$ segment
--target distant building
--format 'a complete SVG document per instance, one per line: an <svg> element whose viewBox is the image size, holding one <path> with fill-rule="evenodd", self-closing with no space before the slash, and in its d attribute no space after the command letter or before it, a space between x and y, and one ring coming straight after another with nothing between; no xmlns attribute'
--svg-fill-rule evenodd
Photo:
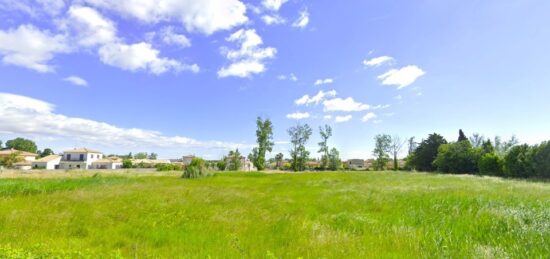
<svg viewBox="0 0 550 259"><path fill-rule="evenodd" d="M348 168L354 170L365 170L369 167L366 167L366 165L365 160L361 159L350 159L346 161L346 163Z"/></svg>
<svg viewBox="0 0 550 259"><path fill-rule="evenodd" d="M3 157L5 157L16 153L19 160L28 162L36 160L37 154L23 151L16 150L16 149L11 148L9 149L0 150L0 158Z"/></svg>
<svg viewBox="0 0 550 259"><path fill-rule="evenodd" d="M32 168L37 169L43 169L50 170L59 169L59 167L61 160L62 156L58 155L51 155L47 156L31 162Z"/></svg>
<svg viewBox="0 0 550 259"><path fill-rule="evenodd" d="M184 156L182 157L182 161L184 165L188 165L192 163L191 162L195 156L193 155L187 155L189 156Z"/></svg>
<svg viewBox="0 0 550 259"><path fill-rule="evenodd" d="M108 157L106 158L100 159L93 162L92 163L92 168L95 169L121 169L123 164L123 160L121 158L117 157Z"/></svg>
<svg viewBox="0 0 550 259"><path fill-rule="evenodd" d="M64 151L59 167L61 169L93 169L92 164L96 161L101 159L105 156L101 152L85 148L76 149Z"/></svg>
<svg viewBox="0 0 550 259"><path fill-rule="evenodd" d="M238 171L248 172L253 171L257 171L257 169L252 162L247 157L241 156L240 159L240 163L241 165ZM231 158L227 156L225 160L227 164L226 169L227 170L229 170L231 162Z"/></svg>

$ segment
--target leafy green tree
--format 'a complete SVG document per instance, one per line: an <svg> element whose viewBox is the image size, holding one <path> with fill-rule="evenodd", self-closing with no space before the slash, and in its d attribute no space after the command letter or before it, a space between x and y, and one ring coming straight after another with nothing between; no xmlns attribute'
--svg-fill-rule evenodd
<svg viewBox="0 0 550 259"><path fill-rule="evenodd" d="M206 175L206 161L201 158L196 157L194 158L193 158L190 164L186 166L184 172L182 176L182 178L192 179L193 178L198 178Z"/></svg>
<svg viewBox="0 0 550 259"><path fill-rule="evenodd" d="M459 131L459 133L458 142L463 141L469 141L468 139L462 130L461 128Z"/></svg>
<svg viewBox="0 0 550 259"><path fill-rule="evenodd" d="M324 170L328 168L329 160L329 153L328 140L332 135L332 129L329 125L325 125L323 129L323 127L319 127L321 137L322 141L318 143L318 144L320 148L318 152L319 153L321 153L321 161L320 166L322 170Z"/></svg>
<svg viewBox="0 0 550 259"><path fill-rule="evenodd" d="M338 150L336 148L332 148L329 153L328 158L328 169L334 171L339 170L342 166L342 164L341 159L340 159Z"/></svg>
<svg viewBox="0 0 550 259"><path fill-rule="evenodd" d="M299 125L289 128L287 131L291 138L291 142L292 148L290 151L291 159L291 168L295 171L304 171L306 168L306 163L310 153L306 150L305 145L309 139L312 133L312 131L308 124L303 125Z"/></svg>
<svg viewBox="0 0 550 259"><path fill-rule="evenodd" d="M147 159L148 155L148 153L144 152L138 152L140 153L136 153L134 156L135 159Z"/></svg>
<svg viewBox="0 0 550 259"><path fill-rule="evenodd" d="M383 170L389 160L389 157L388 152L390 152L391 140L391 136L384 134L380 134L375 136L375 147L373 151L373 156L375 157L375 161L374 166L376 170Z"/></svg>
<svg viewBox="0 0 550 259"><path fill-rule="evenodd" d="M405 143L404 141L401 141L400 137L396 135L392 137L391 138L391 142L389 148L390 153L393 155L393 165L394 171L398 171L399 169L398 159L397 157L402 148Z"/></svg>
<svg viewBox="0 0 550 259"><path fill-rule="evenodd" d="M125 159L124 159L122 164L122 168L129 169L129 168L133 168L133 164L131 160L127 158Z"/></svg>
<svg viewBox="0 0 550 259"><path fill-rule="evenodd" d="M155 153L151 153L148 155L148 159L155 160L157 160L158 155Z"/></svg>
<svg viewBox="0 0 550 259"><path fill-rule="evenodd" d="M55 154L52 149L48 148L45 148L47 149L44 149L44 151L38 151L39 156L40 158Z"/></svg>
<svg viewBox="0 0 550 259"><path fill-rule="evenodd" d="M227 165L226 158L225 156L224 158L216 163L216 167L217 167L219 171L225 171Z"/></svg>
<svg viewBox="0 0 550 259"><path fill-rule="evenodd" d="M509 150L504 158L505 175L511 177L521 177L526 178L534 175L533 160L533 148L526 144L514 146Z"/></svg>
<svg viewBox="0 0 550 259"><path fill-rule="evenodd" d="M501 157L494 153L486 153L481 156L481 157L478 164L479 169L479 173L482 175L487 175L502 176L503 174L503 161Z"/></svg>
<svg viewBox="0 0 550 259"><path fill-rule="evenodd" d="M499 156L504 157L509 150L514 146L516 146L519 142L519 141L514 134L508 141L502 141L500 137L496 136L494 140L494 147L496 152Z"/></svg>
<svg viewBox="0 0 550 259"><path fill-rule="evenodd" d="M542 143L534 148L534 151L532 161L532 165L534 172L534 177L546 178L546 179L550 178L550 142L547 141Z"/></svg>
<svg viewBox="0 0 550 259"><path fill-rule="evenodd" d="M268 119L263 120L261 117L258 117L256 122L257 126L256 134L257 138L257 142L258 146L253 162L255 167L260 171L265 169L266 159L266 152L272 152L274 144L273 139L273 127L272 122Z"/></svg>
<svg viewBox="0 0 550 259"><path fill-rule="evenodd" d="M470 142L474 148L478 148L482 146L482 145L485 141L485 137L481 135L478 133L474 133L469 139Z"/></svg>
<svg viewBox="0 0 550 259"><path fill-rule="evenodd" d="M490 139L486 139L482 144L480 148L480 154L482 155L486 154L490 154L495 153L495 149L492 144Z"/></svg>
<svg viewBox="0 0 550 259"><path fill-rule="evenodd" d="M276 168L280 170L281 168L282 170L283 165L283 161L284 155L281 153L279 153L275 155L275 158Z"/></svg>
<svg viewBox="0 0 550 259"><path fill-rule="evenodd" d="M236 171L240 170L241 166L241 155L238 149L238 148L234 151L230 151L228 157L230 162L229 162L228 166L228 170L232 171Z"/></svg>
<svg viewBox="0 0 550 259"><path fill-rule="evenodd" d="M479 153L473 148L468 140L464 140L453 143L448 144L444 144L439 147L438 154L434 162L433 162L439 171L447 173L477 173L478 169Z"/></svg>
<svg viewBox="0 0 550 259"><path fill-rule="evenodd" d="M248 156L248 159L254 163L254 161L258 161L259 160L258 158L259 156L259 152L257 147L256 147L252 149Z"/></svg>
<svg viewBox="0 0 550 259"><path fill-rule="evenodd" d="M439 134L434 133L429 135L427 139L422 141L412 154L408 159L408 163L411 168L420 171L426 171L430 172L435 171L436 167L433 165L433 161L436 159L438 152L439 146L448 142Z"/></svg>
<svg viewBox="0 0 550 259"><path fill-rule="evenodd" d="M37 145L31 140L26 139L22 138L17 138L12 140L8 140L6 143L6 147L8 148L12 148L17 150L22 151L33 153L37 153Z"/></svg>

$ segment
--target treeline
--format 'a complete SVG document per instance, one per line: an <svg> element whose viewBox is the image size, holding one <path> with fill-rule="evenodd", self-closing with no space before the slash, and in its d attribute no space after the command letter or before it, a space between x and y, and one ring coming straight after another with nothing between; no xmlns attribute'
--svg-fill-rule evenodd
<svg viewBox="0 0 550 259"><path fill-rule="evenodd" d="M492 141L476 133L468 139L461 129L457 140L449 143L444 137L436 133L431 134L417 145L414 141L409 141L409 154L406 160L405 169L420 171L460 174L472 174L522 178L550 178L550 142L543 142L537 145L530 145L526 144L518 145L519 141L514 137L507 141L502 141L498 136Z"/></svg>

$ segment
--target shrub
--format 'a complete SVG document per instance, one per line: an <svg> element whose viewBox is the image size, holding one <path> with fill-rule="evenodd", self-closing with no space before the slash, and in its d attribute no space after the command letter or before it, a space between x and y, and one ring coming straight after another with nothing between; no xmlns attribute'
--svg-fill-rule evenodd
<svg viewBox="0 0 550 259"><path fill-rule="evenodd" d="M182 165L176 164L158 164L155 166L157 171L180 171L183 169Z"/></svg>
<svg viewBox="0 0 550 259"><path fill-rule="evenodd" d="M505 175L511 177L530 177L534 175L533 164L533 148L526 144L515 146L509 150L504 159L505 171Z"/></svg>
<svg viewBox="0 0 550 259"><path fill-rule="evenodd" d="M201 177L206 175L206 164L204 160L200 158L193 158L190 164L185 167L185 170L182 176L182 178L196 178Z"/></svg>
<svg viewBox="0 0 550 259"><path fill-rule="evenodd" d="M532 165L534 176L544 178L550 178L550 142L544 142L539 145L533 148L533 152Z"/></svg>
<svg viewBox="0 0 550 259"><path fill-rule="evenodd" d="M478 165L479 156L477 150L473 149L469 141L460 141L454 143L441 145L438 150L438 154L434 162L434 166L436 166L439 171L447 173L478 173Z"/></svg>
<svg viewBox="0 0 550 259"><path fill-rule="evenodd" d="M497 155L494 153L485 153L480 159L478 165L479 169L479 173L482 175L487 175L502 176L503 174L503 163L502 158L501 158Z"/></svg>
<svg viewBox="0 0 550 259"><path fill-rule="evenodd" d="M133 165L131 160L129 159L124 159L122 164L122 168L133 168Z"/></svg>

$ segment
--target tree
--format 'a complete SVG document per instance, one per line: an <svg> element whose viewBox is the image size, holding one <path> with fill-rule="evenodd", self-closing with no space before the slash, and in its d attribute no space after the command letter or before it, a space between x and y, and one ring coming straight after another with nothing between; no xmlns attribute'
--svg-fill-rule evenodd
<svg viewBox="0 0 550 259"><path fill-rule="evenodd" d="M136 153L134 156L135 159L147 159L148 155L146 152L138 152L140 153Z"/></svg>
<svg viewBox="0 0 550 259"><path fill-rule="evenodd" d="M448 144L444 144L439 147L437 156L433 163L437 167L438 171L446 173L477 173L478 169L479 153L473 148L468 140L464 140L453 143Z"/></svg>
<svg viewBox="0 0 550 259"><path fill-rule="evenodd" d="M193 158L190 164L186 166L183 175L182 173L182 178L186 178L189 179L201 177L206 175L206 163L203 159L196 157L194 158Z"/></svg>
<svg viewBox="0 0 550 259"><path fill-rule="evenodd" d="M328 158L328 169L334 171L339 170L342 166L342 164L341 159L340 159L338 150L336 148L332 148L329 153Z"/></svg>
<svg viewBox="0 0 550 259"><path fill-rule="evenodd" d="M47 148L45 149L43 150L45 151L39 151L38 153L40 158L55 154L52 149L48 148Z"/></svg>
<svg viewBox="0 0 550 259"><path fill-rule="evenodd" d="M485 137L479 134L479 133L475 133L469 138L470 142L474 148L479 148L485 141Z"/></svg>
<svg viewBox="0 0 550 259"><path fill-rule="evenodd" d="M496 152L499 156L504 157L509 150L514 146L516 146L519 142L519 141L514 134L508 141L502 141L500 137L496 136L494 140L494 147Z"/></svg>
<svg viewBox="0 0 550 259"><path fill-rule="evenodd" d="M332 135L332 129L329 125L325 125L323 129L323 127L319 127L321 137L322 141L318 143L318 144L320 148L318 152L319 153L321 153L321 161L320 166L322 170L324 170L328 168L329 160L329 153L328 140Z"/></svg>
<svg viewBox="0 0 550 259"><path fill-rule="evenodd" d="M230 151L228 155L229 163L227 167L228 170L232 171L236 171L240 170L241 166L241 155L238 149L238 148L234 151Z"/></svg>
<svg viewBox="0 0 550 259"><path fill-rule="evenodd" d="M542 178L550 178L550 142L547 141L542 143L534 148L533 156L532 160L533 166L534 176Z"/></svg>
<svg viewBox="0 0 550 259"><path fill-rule="evenodd" d="M412 138L409 138L407 142L408 142L408 155L411 155L417 147L418 145L419 144L415 142L415 137L410 137Z"/></svg>
<svg viewBox="0 0 550 259"><path fill-rule="evenodd" d="M8 168L12 168L15 163L20 162L23 160L20 156L19 152L13 152L6 156L0 157L0 165L5 167Z"/></svg>
<svg viewBox="0 0 550 259"><path fill-rule="evenodd" d="M468 139L462 130L463 129L459 129L459 136L457 141L459 142L462 141L468 141Z"/></svg>
<svg viewBox="0 0 550 259"><path fill-rule="evenodd" d="M128 159L124 159L122 164L122 168L129 169L129 168L133 168L133 164L131 160L127 158Z"/></svg>
<svg viewBox="0 0 550 259"><path fill-rule="evenodd" d="M533 155L533 149L527 144L513 146L507 153L504 158L505 175L511 177L529 177L534 175L534 169L532 165Z"/></svg>
<svg viewBox="0 0 550 259"><path fill-rule="evenodd" d="M281 168L282 170L283 165L283 161L284 155L281 153L279 153L275 155L276 168L280 170Z"/></svg>
<svg viewBox="0 0 550 259"><path fill-rule="evenodd" d="M391 138L391 142L389 148L390 153L393 155L393 165L394 171L397 171L399 168L397 156L399 153L402 147L405 143L404 141L401 141L400 137L396 135L392 137Z"/></svg>
<svg viewBox="0 0 550 259"><path fill-rule="evenodd" d="M482 155L486 154L490 154L495 153L495 149L492 144L490 140L491 139L486 139L488 140L484 141L480 148L480 154Z"/></svg>
<svg viewBox="0 0 550 259"><path fill-rule="evenodd" d="M438 153L439 146L448 142L439 134L434 133L429 135L427 139L422 141L409 158L408 161L410 166L414 169L421 171L426 171L430 172L435 170L435 165L434 167L433 162L436 158Z"/></svg>
<svg viewBox="0 0 550 259"><path fill-rule="evenodd" d="M257 146L256 154L253 161L255 167L259 170L264 170L266 166L265 167L266 161L266 152L272 152L274 144L273 139L273 127L272 122L268 119L262 120L262 118L258 117L256 122L257 126L256 134L258 147Z"/></svg>
<svg viewBox="0 0 550 259"><path fill-rule="evenodd" d="M12 148L16 150L28 152L32 153L36 153L37 151L37 145L32 141L27 139L21 138L15 138L17 139L9 140L6 143L6 148Z"/></svg>
<svg viewBox="0 0 550 259"><path fill-rule="evenodd" d="M487 175L502 176L503 174L503 163L502 158L497 155L494 153L486 153L481 156L481 157L478 163L479 171L480 175Z"/></svg>
<svg viewBox="0 0 550 259"><path fill-rule="evenodd" d="M0 139L0 149L4 148L3 147L3 143Z"/></svg>
<svg viewBox="0 0 550 259"><path fill-rule="evenodd" d="M148 156L148 159L155 160L157 160L158 155L157 154L153 152L154 153L150 153Z"/></svg>
<svg viewBox="0 0 550 259"><path fill-rule="evenodd" d="M217 167L219 171L225 171L227 165L226 158L225 156L224 158L216 163L216 167Z"/></svg>
<svg viewBox="0 0 550 259"><path fill-rule="evenodd" d="M295 171L301 171L305 170L307 161L310 153L306 150L305 145L309 139L312 133L311 129L308 124L303 125L299 125L289 128L287 131L291 138L291 142L292 148L290 151L291 159L291 168Z"/></svg>
<svg viewBox="0 0 550 259"><path fill-rule="evenodd" d="M374 165L376 170L383 170L385 166L389 160L389 157L388 152L390 152L391 141L391 137L388 135L384 134L380 134L375 136L375 147L373 151L373 154L376 160Z"/></svg>

